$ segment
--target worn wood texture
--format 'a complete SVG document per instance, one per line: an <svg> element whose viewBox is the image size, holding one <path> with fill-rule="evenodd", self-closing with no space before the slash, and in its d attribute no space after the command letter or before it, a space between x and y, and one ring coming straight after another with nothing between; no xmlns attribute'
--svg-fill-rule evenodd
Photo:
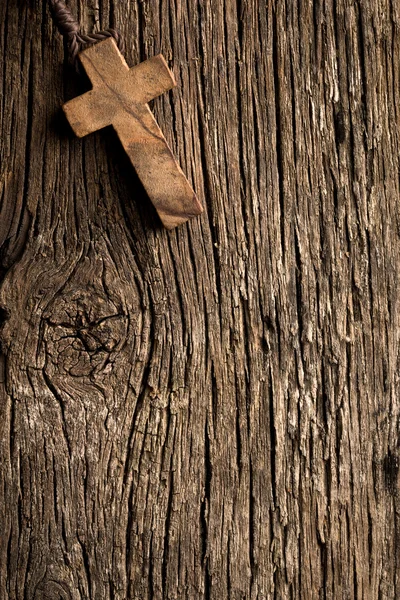
<svg viewBox="0 0 400 600"><path fill-rule="evenodd" d="M171 229L185 222L190 218L201 214L202 208L193 190L174 157L163 135L148 106L148 102L176 86L175 79L162 55L149 59L130 70L112 37L96 44L79 54L79 58L93 86L91 90L65 104L63 108L69 122L78 138L106 127L112 125L131 161L148 195L152 201L165 227Z"/></svg>
<svg viewBox="0 0 400 600"><path fill-rule="evenodd" d="M156 599L225 600L308 599L396 599L400 592L399 396L400 202L399 176L400 0L181 0L74 0L71 4L87 32L115 25L123 30L130 66L163 52L178 81L176 89L153 102L155 117L173 151L207 210L197 219L171 232L162 229L113 131L98 132L82 140L74 138L59 107L86 89L63 64L63 47L42 0L0 2L2 70L0 235L3 276L0 290L2 350L0 377L0 595L6 599Z"/></svg>

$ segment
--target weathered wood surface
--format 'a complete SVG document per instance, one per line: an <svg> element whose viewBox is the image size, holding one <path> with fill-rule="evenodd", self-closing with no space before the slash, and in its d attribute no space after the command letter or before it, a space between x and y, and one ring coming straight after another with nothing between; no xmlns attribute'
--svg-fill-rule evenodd
<svg viewBox="0 0 400 600"><path fill-rule="evenodd" d="M163 56L158 55L130 69L112 37L90 47L81 53L79 58L93 86L91 90L82 95L67 102L63 108L69 122L78 138L106 127L112 125L131 161L148 195L152 201L165 227L171 229L185 222L190 218L201 214L202 208L193 190L174 157L163 135L148 106L148 102L176 86L176 81Z"/></svg>
<svg viewBox="0 0 400 600"><path fill-rule="evenodd" d="M2 70L0 235L3 276L0 292L2 331L0 449L0 591L4 599L284 599L394 599L399 597L399 350L400 248L399 132L400 3L396 0L169 1L79 0L70 3L86 29L120 26L127 42L127 62L132 65L163 52L179 82L177 88L154 102L154 113L174 153L207 209L201 217L169 233L162 229L112 132L99 132L80 141L71 135L60 106L84 90L63 65L63 47L41 0L0 2Z"/></svg>

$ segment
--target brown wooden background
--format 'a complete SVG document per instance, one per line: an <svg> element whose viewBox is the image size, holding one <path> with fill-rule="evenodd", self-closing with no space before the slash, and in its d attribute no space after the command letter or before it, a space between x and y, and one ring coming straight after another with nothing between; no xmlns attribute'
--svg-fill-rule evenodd
<svg viewBox="0 0 400 600"><path fill-rule="evenodd" d="M400 200L399 178L400 90L400 1L392 0L70 0L85 32L116 25L124 34L130 66L162 51L179 81L178 88L154 102L156 117L206 209L202 217L169 233L162 229L112 131L99 132L82 141L73 138L60 109L63 101L80 93L84 84L65 65L62 40L54 29L45 0L0 0L1 114L0 216L2 357L0 363L0 597L9 600L143 600L396 599L400 592L399 400Z"/></svg>

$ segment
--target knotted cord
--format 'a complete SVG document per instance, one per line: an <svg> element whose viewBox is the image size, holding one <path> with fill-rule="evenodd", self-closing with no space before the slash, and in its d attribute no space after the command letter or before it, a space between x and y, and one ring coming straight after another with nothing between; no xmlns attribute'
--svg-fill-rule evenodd
<svg viewBox="0 0 400 600"><path fill-rule="evenodd" d="M63 0L49 0L50 9L53 20L61 34L66 40L69 54L71 62L75 62L78 53L87 46L110 37L113 37L122 53L124 50L122 37L118 31L114 29L109 29L88 35L80 33L80 28L79 24L75 19L72 13Z"/></svg>

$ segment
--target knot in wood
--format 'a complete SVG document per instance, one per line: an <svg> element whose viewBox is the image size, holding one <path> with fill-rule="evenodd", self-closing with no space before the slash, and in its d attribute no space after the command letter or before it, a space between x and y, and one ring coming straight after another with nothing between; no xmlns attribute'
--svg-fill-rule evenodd
<svg viewBox="0 0 400 600"><path fill-rule="evenodd" d="M49 580L45 579L45 580L41 582L35 590L33 595L34 600L72 600L72 594L67 584L61 581Z"/></svg>
<svg viewBox="0 0 400 600"><path fill-rule="evenodd" d="M51 361L58 372L65 373L75 377L84 377L95 373L104 372L108 373L112 371L113 363L111 359L111 355L118 352L125 342L127 337L128 318L109 298L103 297L99 294L82 291L69 295L58 300L49 311L45 317L46 328L44 337L46 342L46 358Z"/></svg>

